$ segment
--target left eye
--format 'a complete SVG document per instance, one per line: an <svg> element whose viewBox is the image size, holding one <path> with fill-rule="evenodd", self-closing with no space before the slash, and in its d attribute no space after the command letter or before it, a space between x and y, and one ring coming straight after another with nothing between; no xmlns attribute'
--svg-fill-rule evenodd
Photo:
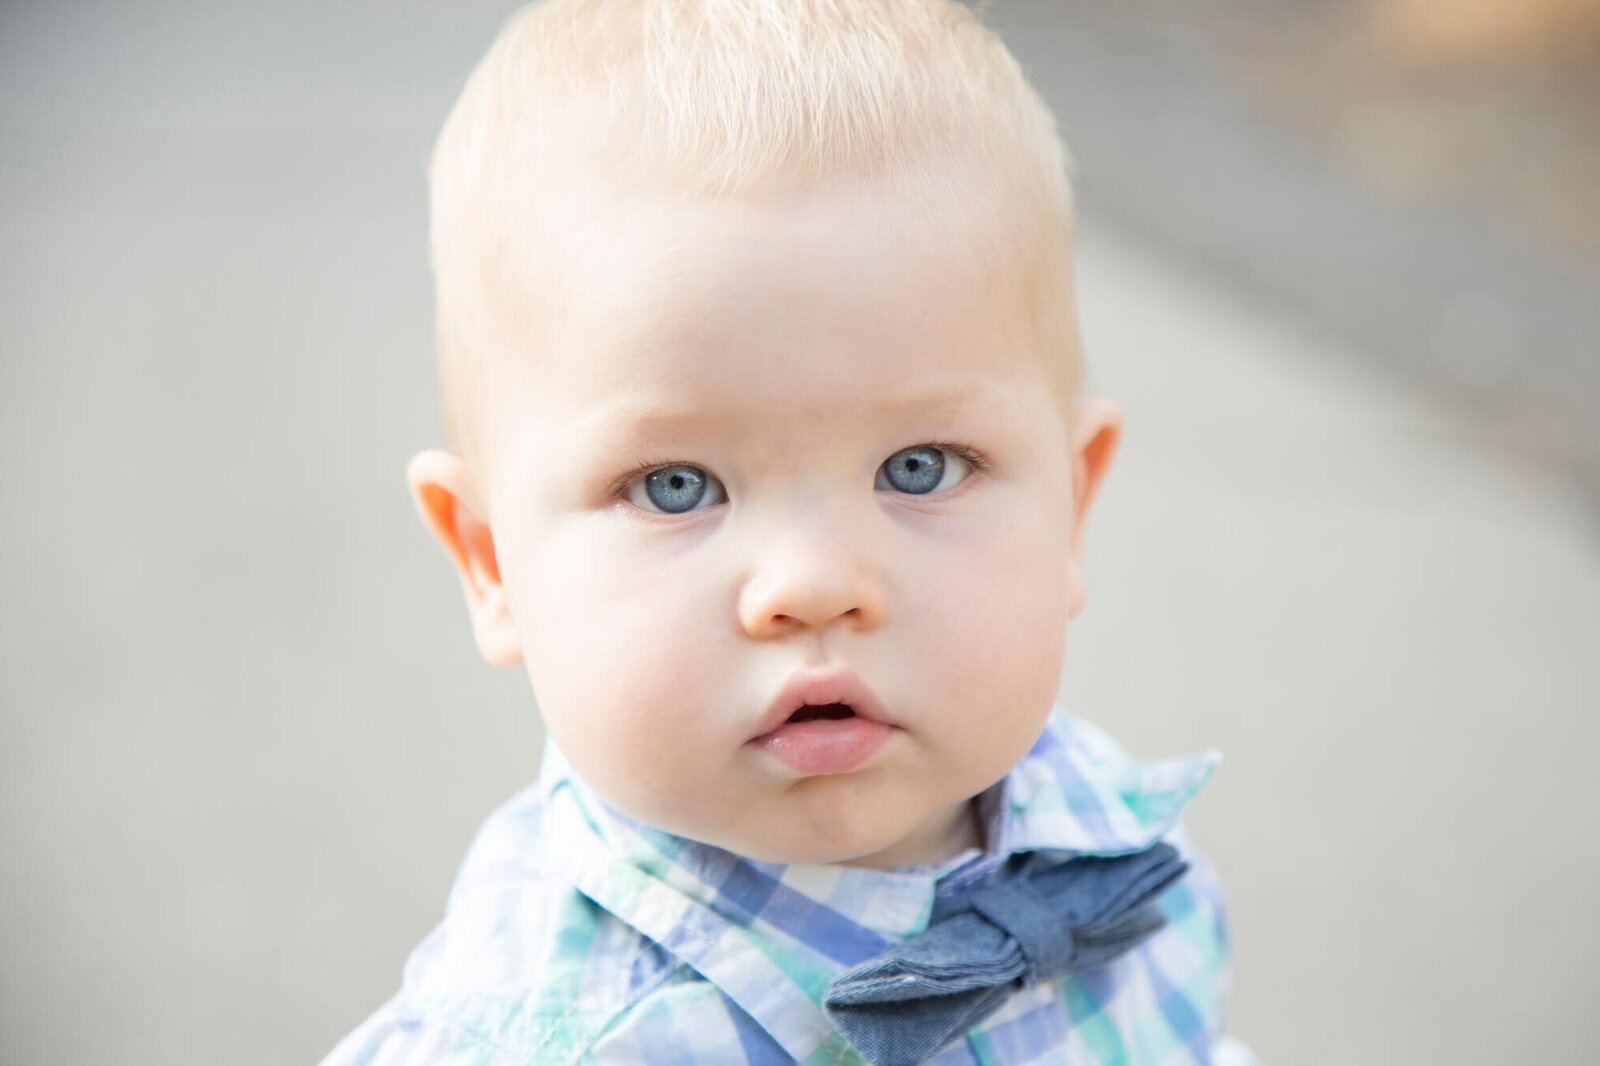
<svg viewBox="0 0 1600 1066"><path fill-rule="evenodd" d="M971 464L954 452L931 445L918 445L903 449L889 457L878 470L874 489L896 491L908 494L923 495L951 488L960 483L971 472Z"/></svg>
<svg viewBox="0 0 1600 1066"><path fill-rule="evenodd" d="M667 514L680 514L702 507L719 504L727 498L720 481L703 469L692 465L679 463L658 468L633 481L627 488L626 495L630 502L645 510Z"/></svg>

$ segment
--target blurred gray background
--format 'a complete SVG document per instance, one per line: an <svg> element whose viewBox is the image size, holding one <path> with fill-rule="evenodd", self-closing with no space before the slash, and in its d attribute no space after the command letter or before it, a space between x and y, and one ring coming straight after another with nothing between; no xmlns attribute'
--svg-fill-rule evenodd
<svg viewBox="0 0 1600 1066"><path fill-rule="evenodd" d="M1227 757L1190 820L1231 890L1238 957L1232 1028L1272 1064L1591 1063L1600 1058L1600 861L1592 773L1600 726L1600 105L1600 14L1591 0L996 1L989 12L1059 112L1079 173L1083 318L1095 387L1126 404L1130 430L1089 539L1090 607L1069 638L1066 699L1148 757L1220 747ZM0 1057L7 1064L312 1063L397 987L403 957L438 918L457 862L484 813L536 773L540 729L523 677L478 662L453 577L413 516L401 473L410 454L441 439L434 404L423 166L444 111L511 5L498 3L5 3L0 9Z"/></svg>

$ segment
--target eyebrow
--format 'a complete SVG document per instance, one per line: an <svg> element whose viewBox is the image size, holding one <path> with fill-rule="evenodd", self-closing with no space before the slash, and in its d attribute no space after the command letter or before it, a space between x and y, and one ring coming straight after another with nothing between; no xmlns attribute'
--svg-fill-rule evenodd
<svg viewBox="0 0 1600 1066"><path fill-rule="evenodd" d="M582 432L609 438L643 436L674 430L691 430L709 422L725 423L748 409L736 402L687 405L663 397L654 399L619 398L604 404L581 419ZM1010 416L1019 405L1012 391L985 379L969 383L941 385L873 402L873 411L888 417L920 416L939 421L951 421L980 414L992 418Z"/></svg>

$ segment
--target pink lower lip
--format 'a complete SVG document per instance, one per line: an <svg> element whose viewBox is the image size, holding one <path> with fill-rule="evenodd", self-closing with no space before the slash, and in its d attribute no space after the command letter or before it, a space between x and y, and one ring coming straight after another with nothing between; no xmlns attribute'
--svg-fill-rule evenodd
<svg viewBox="0 0 1600 1066"><path fill-rule="evenodd" d="M751 742L798 773L812 775L846 773L858 767L874 754L888 738L894 727L858 716L842 719L819 719L802 722L789 722Z"/></svg>

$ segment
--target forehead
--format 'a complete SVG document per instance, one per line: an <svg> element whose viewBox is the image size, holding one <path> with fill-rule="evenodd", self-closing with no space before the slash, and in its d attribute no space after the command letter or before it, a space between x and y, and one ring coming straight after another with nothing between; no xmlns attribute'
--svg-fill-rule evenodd
<svg viewBox="0 0 1600 1066"><path fill-rule="evenodd" d="M730 415L762 399L783 401L791 409L817 404L834 411L885 403L948 403L962 392L1007 380L1058 381L1071 355L1040 329L1038 263L1024 224L1006 204L974 184L951 183L915 198L886 182L838 182L788 193L720 199L598 194L591 184L544 203L529 256L538 269L522 274L540 308L537 350L525 351L525 399L549 416L627 401L647 406L691 397L703 410L725 406ZM828 383L850 382L847 395Z"/></svg>

